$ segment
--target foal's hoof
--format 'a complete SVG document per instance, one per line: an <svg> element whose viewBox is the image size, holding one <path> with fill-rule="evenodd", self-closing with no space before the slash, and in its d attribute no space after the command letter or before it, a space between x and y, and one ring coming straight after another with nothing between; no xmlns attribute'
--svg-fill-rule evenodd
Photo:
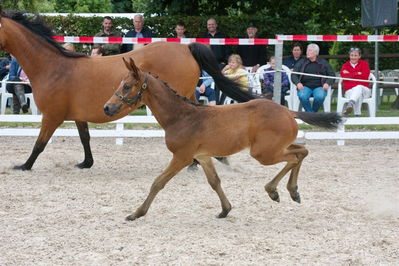
<svg viewBox="0 0 399 266"><path fill-rule="evenodd" d="M273 201L280 202L280 200L279 195L277 191L273 191L275 192L268 193L269 196Z"/></svg>
<svg viewBox="0 0 399 266"><path fill-rule="evenodd" d="M82 169L87 168L91 168L91 166L92 166L94 162L92 161L82 161L84 162L75 165L76 167Z"/></svg>
<svg viewBox="0 0 399 266"><path fill-rule="evenodd" d="M27 170L31 170L31 168L27 168L25 164L21 165L17 165L12 168L15 170L20 170L24 171Z"/></svg>
<svg viewBox="0 0 399 266"><path fill-rule="evenodd" d="M230 211L223 211L216 217L219 218L226 218L229 212Z"/></svg>
<svg viewBox="0 0 399 266"><path fill-rule="evenodd" d="M137 217L132 214L132 215L127 216L125 219L127 221L132 221L137 219L139 217Z"/></svg>
<svg viewBox="0 0 399 266"><path fill-rule="evenodd" d="M292 200L298 203L301 203L301 200L299 192L296 191L292 194L294 195L291 195Z"/></svg>

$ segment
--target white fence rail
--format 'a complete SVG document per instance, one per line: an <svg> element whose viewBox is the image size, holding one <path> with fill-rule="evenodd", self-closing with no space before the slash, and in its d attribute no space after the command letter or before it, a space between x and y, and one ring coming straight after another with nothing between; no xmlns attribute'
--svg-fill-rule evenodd
<svg viewBox="0 0 399 266"><path fill-rule="evenodd" d="M399 125L399 117L363 117L359 118L348 118L342 127L335 131L321 132L313 132L299 131L298 138L325 140L337 140L337 145L345 145L345 140L354 139L399 139L399 131L345 131L345 125ZM128 137L164 137L165 133L162 129L158 130L147 130L125 129L125 124L136 123L157 123L155 117L151 116L127 116L118 120L110 122L116 124L115 129L90 129L90 135L93 137L116 137L116 144L123 144L123 138ZM38 136L40 128L5 128L0 128L0 136ZM42 115L0 115L0 122L41 122ZM60 128L55 131L54 136L78 136L78 129L66 129ZM74 123L74 121L66 121L66 123ZM304 123L298 120L298 123Z"/></svg>

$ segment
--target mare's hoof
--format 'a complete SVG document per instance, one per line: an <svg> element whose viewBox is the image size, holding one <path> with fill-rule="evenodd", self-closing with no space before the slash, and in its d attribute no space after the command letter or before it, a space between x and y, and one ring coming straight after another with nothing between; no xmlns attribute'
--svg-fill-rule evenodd
<svg viewBox="0 0 399 266"><path fill-rule="evenodd" d="M14 170L20 170L24 171L27 170L31 170L29 167L28 169L24 163L23 165L19 165L18 167L18 165L13 167Z"/></svg>
<svg viewBox="0 0 399 266"><path fill-rule="evenodd" d="M125 219L127 221L132 221L137 219L139 217L137 217L132 214L132 215L127 216Z"/></svg>
<svg viewBox="0 0 399 266"><path fill-rule="evenodd" d="M273 191L275 192L268 193L269 196L273 201L280 202L280 200L279 195L277 191Z"/></svg>
<svg viewBox="0 0 399 266"><path fill-rule="evenodd" d="M92 164L93 166L93 161L82 161L84 162L75 165L76 167L82 169L87 168L91 168Z"/></svg>
<svg viewBox="0 0 399 266"><path fill-rule="evenodd" d="M296 191L293 196L292 194L291 196L292 200L298 203L301 203L300 195L299 192Z"/></svg>

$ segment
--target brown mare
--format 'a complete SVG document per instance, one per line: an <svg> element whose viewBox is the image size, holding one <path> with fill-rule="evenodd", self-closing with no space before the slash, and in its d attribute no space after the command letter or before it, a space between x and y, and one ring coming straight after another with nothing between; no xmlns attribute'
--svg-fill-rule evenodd
<svg viewBox="0 0 399 266"><path fill-rule="evenodd" d="M37 17L35 21L29 21L22 13L6 14L0 11L0 48L14 55L30 79L35 102L43 115L40 133L29 158L23 165L14 168L28 171L32 166L54 132L65 120L75 121L85 153L84 161L76 166L83 168L92 167L93 161L90 145L90 138L87 122L102 123L118 119L130 113L127 109L112 118L104 114L103 109L104 105L127 72L121 58L126 57L133 58L142 69L151 73L170 83L179 93L191 99L195 99L195 87L198 81L200 71L200 67L207 71L214 79L217 86L230 97L242 101L247 101L254 97L241 91L238 84L224 77L219 70L218 65L211 51L206 46L198 44L182 45L184 44L159 42L150 44L141 49L121 55L102 57L89 57L85 55L66 51L52 39L52 31Z"/></svg>
<svg viewBox="0 0 399 266"><path fill-rule="evenodd" d="M209 183L219 196L223 210L218 217L223 219L230 212L231 206L221 187L221 183L210 156L228 156L249 147L251 156L264 165L272 165L286 160L286 165L270 182L265 185L265 189L272 200L279 201L279 195L276 189L279 181L291 170L287 188L293 201L300 203L300 196L298 191L297 180L300 167L303 160L309 152L303 145L293 144L296 138L298 129L295 118L299 118L310 124L328 128L336 127L341 121L341 117L336 113L315 113L293 112L285 107L265 99L253 100L245 103L213 107L209 106L200 106L179 95L165 84L139 69L130 58L130 63L125 63L130 72L120 85L116 92L104 106L104 112L111 117L121 112L132 111L142 104L148 105L159 123L164 129L167 148L173 153L173 157L167 168L154 180L149 194L144 202L134 213L126 218L130 221L145 215L158 192L182 169L192 163L193 159L197 159L203 168Z"/></svg>

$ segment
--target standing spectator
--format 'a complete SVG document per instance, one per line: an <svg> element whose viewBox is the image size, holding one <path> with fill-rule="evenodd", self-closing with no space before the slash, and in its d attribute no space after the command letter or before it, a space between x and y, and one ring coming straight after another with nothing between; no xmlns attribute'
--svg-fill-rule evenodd
<svg viewBox="0 0 399 266"><path fill-rule="evenodd" d="M13 104L12 108L13 110L13 114L19 114L22 107L23 113L27 113L29 108L26 100L25 93L32 93L31 85L23 84L7 83L6 89L8 92L13 94ZM23 81L27 82L29 80L25 73L15 58L13 57L11 61L10 69L9 74L9 81Z"/></svg>
<svg viewBox="0 0 399 266"><path fill-rule="evenodd" d="M265 98L272 99L274 90L274 76L275 72L271 72L269 73L265 73L264 75L262 87L262 94L265 95ZM285 72L281 72L281 79L282 77L281 84L281 104L284 105L285 101L285 96L290 88L290 85L288 77L286 73ZM270 67L264 70L266 71L266 72L275 70L276 67L275 58L274 56L271 56L269 60Z"/></svg>
<svg viewBox="0 0 399 266"><path fill-rule="evenodd" d="M252 67L252 72L256 72L257 69L262 65L266 64L266 59L267 55L266 50L266 46L262 45L239 45L238 48L238 53L241 57L243 61L243 65L246 67ZM246 30L247 34L247 38L251 39L255 39L257 36L256 37L257 32L257 28L253 25L249 25Z"/></svg>
<svg viewBox="0 0 399 266"><path fill-rule="evenodd" d="M349 61L343 64L340 73L341 77L346 78L369 80L370 71L369 64L365 61L360 59L361 57L361 50L358 48L351 48L349 52ZM343 80L343 89L345 93L344 96L350 99L344 112L345 116L351 113L356 105L361 105L363 99L371 97L371 90L368 82L355 81L351 80ZM357 109L356 107L355 115L360 116L362 113L356 113Z"/></svg>
<svg viewBox="0 0 399 266"><path fill-rule="evenodd" d="M302 105L306 112L317 112L322 105L327 94L328 88L333 84L334 80L321 77L316 77L296 74L292 74L291 77L293 83L297 86L298 96ZM318 57L319 53L319 46L316 44L309 44L307 47L306 58L301 59L295 64L294 71L304 73L322 75L331 76L335 76L335 74L328 62L323 59ZM312 107L309 98L313 96L314 99Z"/></svg>
<svg viewBox="0 0 399 266"><path fill-rule="evenodd" d="M112 18L108 16L105 16L102 23L103 30L96 34L95 37L122 37L122 33L117 31L112 31L113 23ZM102 47L104 51L104 55L115 55L120 53L121 48L121 44L117 43L108 43L106 44L95 44L93 48L97 48L100 46Z"/></svg>
<svg viewBox="0 0 399 266"><path fill-rule="evenodd" d="M287 66L288 68L292 70L297 62L301 59L305 57L302 56L302 49L301 45L296 43L296 44L293 45L292 50L292 55L288 57L283 60L283 65Z"/></svg>
<svg viewBox="0 0 399 266"><path fill-rule="evenodd" d="M0 81L8 74L10 67L10 59L6 57L5 59L4 57L4 59L0 61Z"/></svg>
<svg viewBox="0 0 399 266"><path fill-rule="evenodd" d="M186 30L184 23L180 22L178 22L175 27L175 31L174 36L177 38L188 38L189 36L188 32Z"/></svg>
<svg viewBox="0 0 399 266"><path fill-rule="evenodd" d="M228 58L232 52L230 46L226 45L210 45L210 47L216 58L220 68L221 70L226 65ZM203 38L228 38L225 34L217 31L217 23L215 19L210 17L207 21L207 26L208 32L203 35Z"/></svg>
<svg viewBox="0 0 399 266"><path fill-rule="evenodd" d="M131 30L126 33L125 37L148 38L154 37L154 34L148 28L144 27L144 18L142 15L138 14L134 16L133 23L134 29ZM131 44L124 44L122 47L122 52L128 52L132 50L140 48L144 46L143 44L135 44L134 46Z"/></svg>

